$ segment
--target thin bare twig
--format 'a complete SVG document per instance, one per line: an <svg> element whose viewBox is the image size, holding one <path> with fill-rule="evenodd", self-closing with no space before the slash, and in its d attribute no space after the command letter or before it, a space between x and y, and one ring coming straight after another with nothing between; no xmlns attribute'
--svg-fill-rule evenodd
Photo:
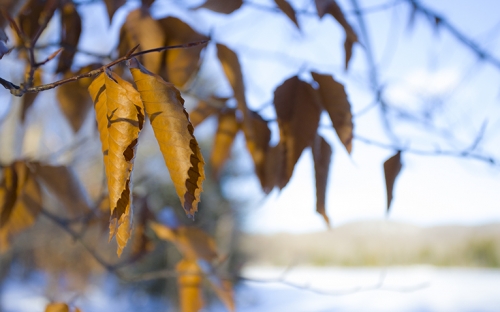
<svg viewBox="0 0 500 312"><path fill-rule="evenodd" d="M381 148L395 150L400 150L406 153L408 153L425 156L446 156L460 158L468 158L489 163L490 164L496 166L500 166L500 161L496 160L492 157L490 157L474 153L470 149L470 148L462 151L444 150L439 149L433 150L422 150L409 148L405 148L397 145L384 143L374 140L358 135L354 135L354 139L364 143L380 147Z"/></svg>
<svg viewBox="0 0 500 312"><path fill-rule="evenodd" d="M5 88L10 90L11 94L17 96L21 96L26 93L35 93L55 88L63 84L78 80L84 78L88 78L93 77L98 75L108 68L130 59L134 57L149 53L160 52L171 49L182 48L188 48L197 46L207 44L208 40L202 40L204 41L195 42L179 45L161 47L138 52L123 56L118 59L107 64L102 67L83 74L67 78L54 82L47 84L26 88L21 88L3 79L1 79L7 83L1 83Z"/></svg>
<svg viewBox="0 0 500 312"><path fill-rule="evenodd" d="M421 13L429 18L435 22L436 27L442 27L448 30L450 34L454 36L457 40L467 47L481 59L493 65L498 69L500 69L500 60L494 56L486 50L480 47L479 44L464 34L456 27L446 19L440 14L427 7L417 0L406 0L416 11Z"/></svg>
<svg viewBox="0 0 500 312"><path fill-rule="evenodd" d="M317 294L328 296L340 296L376 290L381 290L395 292L411 292L426 288L431 284L427 282L409 286L384 286L385 274L381 274L381 277L378 282L372 285L364 286L356 286L352 288L346 289L329 290L314 288L308 285L302 285L294 283L288 281L283 278L271 279L261 279L249 278L240 276L240 279L244 281L256 283L276 283L291 287L297 289L311 292Z"/></svg>

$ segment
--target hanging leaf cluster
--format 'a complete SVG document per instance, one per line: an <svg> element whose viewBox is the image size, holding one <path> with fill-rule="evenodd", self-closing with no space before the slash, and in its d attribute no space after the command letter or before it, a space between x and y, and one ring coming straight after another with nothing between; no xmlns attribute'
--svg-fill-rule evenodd
<svg viewBox="0 0 500 312"><path fill-rule="evenodd" d="M88 88L95 106L97 124L100 135L104 163L108 186L111 216L110 231L110 239L116 235L118 246L118 255L120 255L131 235L132 216L131 189L131 176L140 133L146 114L152 127L182 206L188 216L194 216L200 199L204 177L204 161L197 142L193 135L193 129L183 105L184 101L179 92L172 84L164 81L161 77L150 72L134 59L130 60L130 69L136 87L108 69L95 79Z"/></svg>

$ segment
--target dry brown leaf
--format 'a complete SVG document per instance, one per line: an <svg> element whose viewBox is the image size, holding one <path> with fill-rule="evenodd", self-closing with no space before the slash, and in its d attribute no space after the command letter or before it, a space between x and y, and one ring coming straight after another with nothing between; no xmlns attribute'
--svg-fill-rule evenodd
<svg viewBox="0 0 500 312"><path fill-rule="evenodd" d="M328 113L339 138L342 143L350 154L352 150L353 126L351 108L343 85L334 80L334 78L330 75L325 75L312 72L313 79L319 84L319 91L323 106Z"/></svg>
<svg viewBox="0 0 500 312"><path fill-rule="evenodd" d="M134 59L130 63L130 70L139 91L158 143L181 203L187 215L193 217L198 208L202 187L202 183L205 178L204 167L204 161L198 144L193 134L194 129L189 121L189 117L183 106L184 101L179 92L171 83L166 82L159 76L148 71Z"/></svg>
<svg viewBox="0 0 500 312"><path fill-rule="evenodd" d="M243 118L242 129L244 133L247 144L247 148L254 161L256 173L260 180L262 185L264 180L264 159L270 137L270 132L265 121L257 114L248 109L245 96L245 89L243 77L240 64L236 53L224 45L217 43L217 54L227 78L234 92L234 97L237 101L238 109L242 112Z"/></svg>
<svg viewBox="0 0 500 312"><path fill-rule="evenodd" d="M230 49L226 46L221 44L217 44L217 54L222 66L226 76L233 90L235 98L238 104L238 107L242 112L244 116L248 113L248 109L246 104L245 93L245 88L240 64L237 56L235 52Z"/></svg>
<svg viewBox="0 0 500 312"><path fill-rule="evenodd" d="M66 2L61 9L61 47L65 49L60 54L56 73L62 73L68 71L71 67L73 60L79 41L82 28L82 24L80 16L73 3L71 2Z"/></svg>
<svg viewBox="0 0 500 312"><path fill-rule="evenodd" d="M391 203L392 202L394 185L396 179L402 168L401 157L401 151L399 151L387 160L384 164L384 171L386 184L387 198L387 212L389 212Z"/></svg>
<svg viewBox="0 0 500 312"><path fill-rule="evenodd" d="M154 216L147 205L147 201L145 197L139 198L140 205L134 205L137 207L139 206L140 209L137 222L135 222L135 226L132 243L131 254L131 258L135 259L139 258L143 256L154 248L154 244L146 234L146 226L149 221L154 219ZM137 202L137 196L133 201Z"/></svg>
<svg viewBox="0 0 500 312"><path fill-rule="evenodd" d="M195 127L201 123L207 118L211 115L214 114L220 110L218 108L211 105L205 101L199 101L198 105L197 106L194 110L189 113L189 117L191 124Z"/></svg>
<svg viewBox="0 0 500 312"><path fill-rule="evenodd" d="M107 10L109 18L110 24L111 22L113 17L116 11L122 6L126 3L126 0L104 0Z"/></svg>
<svg viewBox="0 0 500 312"><path fill-rule="evenodd" d="M266 181L270 180L266 176L266 163L267 153L271 136L271 132L266 121L257 113L249 110L243 124L248 126L242 128L245 135L247 148L254 162L255 172L261 183L262 188L265 193L269 193L275 185L273 184L269 190L269 185Z"/></svg>
<svg viewBox="0 0 500 312"><path fill-rule="evenodd" d="M173 242L176 247L183 256L181 263L195 263L197 268L191 267L192 272L196 272L201 279L201 273L205 274L211 285L220 299L225 304L229 311L234 311L234 300L232 290L232 285L223 282L219 276L217 275L211 262L217 258L216 245L214 239L202 230L196 227L190 227L182 226L175 228L170 228L160 223L152 222L149 224L157 236L161 239Z"/></svg>
<svg viewBox="0 0 500 312"><path fill-rule="evenodd" d="M40 27L40 23L47 18L50 19L54 13L56 7L52 5L55 2L53 1L28 0L20 10L18 14L18 23L21 31L31 40L32 40L38 31Z"/></svg>
<svg viewBox="0 0 500 312"><path fill-rule="evenodd" d="M201 259L206 261L211 262L217 258L216 245L214 239L202 230L196 227L190 227L182 226L172 229L162 224L151 221L150 225L157 236L161 239L170 241L174 243L176 247L186 260L197 260Z"/></svg>
<svg viewBox="0 0 500 312"><path fill-rule="evenodd" d="M312 148L314 162L316 185L316 211L323 216L326 223L330 226L330 222L328 217L326 213L326 192L330 165L332 153L332 148L324 138L319 135L317 135L316 139Z"/></svg>
<svg viewBox="0 0 500 312"><path fill-rule="evenodd" d="M13 210L15 204L17 200L19 190L18 189L18 176L14 165L12 165L4 168L3 173L2 181L0 183L0 229L7 223Z"/></svg>
<svg viewBox="0 0 500 312"><path fill-rule="evenodd" d="M21 120L21 122L24 122L26 118L27 112L30 109L39 93L37 92L33 93L25 93L22 98ZM34 86L40 85L42 84L41 73L41 69L39 69L34 72L33 81ZM29 67L27 67L25 73L25 79L28 79L29 75Z"/></svg>
<svg viewBox="0 0 500 312"><path fill-rule="evenodd" d="M164 46L166 38L161 25L158 21L153 19L147 11L141 8L139 8L130 12L123 26L120 41L120 54L124 55L132 48L139 44L138 51L142 51L159 47ZM156 74L159 74L161 69L164 56L164 52L158 53L150 53L140 56L140 60L148 70Z"/></svg>
<svg viewBox="0 0 500 312"><path fill-rule="evenodd" d="M120 256L130 236L132 212L130 188L130 179L138 140L138 136L144 122L144 109L139 93L127 82L114 73L108 71L98 76L88 88L95 103L98 128L100 132L109 193L111 214L110 231L110 239L116 234L118 246L117 254Z"/></svg>
<svg viewBox="0 0 500 312"><path fill-rule="evenodd" d="M276 185L281 189L286 185L288 181L285 176L285 162L286 164L284 149L284 143L280 142L275 146L268 148L265 155L264 172L264 178L262 184L263 191L267 194L271 192Z"/></svg>
<svg viewBox="0 0 500 312"><path fill-rule="evenodd" d="M87 89L91 82L87 79L81 79L72 83L63 84L56 89L56 95L59 105L59 107L65 116L74 132L78 132L86 118L90 109L92 106L92 100ZM63 77L67 78L95 69L94 66L87 66L76 72L67 71Z"/></svg>
<svg viewBox="0 0 500 312"><path fill-rule="evenodd" d="M347 21L341 9L335 0L315 0L316 5L318 14L321 19L326 13L332 15L343 28L346 34L346 38L344 43L345 53L345 68L348 69L348 64L352 55L352 48L354 43L358 42L358 38L356 34L351 26Z"/></svg>
<svg viewBox="0 0 500 312"><path fill-rule="evenodd" d="M85 189L74 171L71 167L63 166L53 166L36 162L29 163L35 177L40 180L41 180L48 189L51 192L73 217L80 216L88 212L92 209L89 204Z"/></svg>
<svg viewBox="0 0 500 312"><path fill-rule="evenodd" d="M200 54L204 47L202 46L198 46L187 49L177 49L167 50L165 55L165 70L162 74L165 80L180 88L184 87L196 74L200 66ZM196 42L204 40L208 40L208 37L198 33L180 19L172 17L169 17L158 20L165 34L166 40L163 45L168 46L184 44L192 42Z"/></svg>
<svg viewBox="0 0 500 312"><path fill-rule="evenodd" d="M207 0L205 3L197 8L205 8L218 13L229 14L233 12L241 7L243 3L243 0Z"/></svg>
<svg viewBox="0 0 500 312"><path fill-rule="evenodd" d="M285 163L285 170L284 177L287 184L292 175L296 163L305 148L313 144L319 122L321 111L320 97L317 91L309 84L295 76L285 81L282 85L276 88L274 95L274 101L280 133L280 142L284 145Z"/></svg>
<svg viewBox="0 0 500 312"><path fill-rule="evenodd" d="M177 282L178 280L179 297L180 311L185 312L199 312L205 305L202 292L202 273L196 262L197 261L184 259L177 264L176 269L178 275Z"/></svg>
<svg viewBox="0 0 500 312"><path fill-rule="evenodd" d="M38 184L31 174L30 170L25 163L21 161L17 161L4 169L4 173L3 180L0 184L0 217L2 221L0 228L0 253L6 251L9 247L10 243L10 239L20 232L33 225L41 208L41 192ZM16 193L14 199L12 192Z"/></svg>
<svg viewBox="0 0 500 312"><path fill-rule="evenodd" d="M236 117L236 109L229 109L220 113L219 112L218 127L214 139L210 161L214 175L218 180L221 170L224 164L229 157L232 145L237 133L240 129L240 125Z"/></svg>
<svg viewBox="0 0 500 312"><path fill-rule="evenodd" d="M281 11L286 14L289 19L298 27L296 28L300 28L296 17L295 11L291 5L285 0L275 0L276 5L279 7Z"/></svg>
<svg viewBox="0 0 500 312"><path fill-rule="evenodd" d="M149 9L151 5L152 5L155 0L142 0L141 3L142 3L142 7L147 8Z"/></svg>

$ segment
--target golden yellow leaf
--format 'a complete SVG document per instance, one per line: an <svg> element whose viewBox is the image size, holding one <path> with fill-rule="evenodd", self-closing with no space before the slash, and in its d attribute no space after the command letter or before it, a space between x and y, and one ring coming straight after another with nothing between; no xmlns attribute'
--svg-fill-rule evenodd
<svg viewBox="0 0 500 312"><path fill-rule="evenodd" d="M70 69L74 58L79 41L82 28L82 24L80 16L73 3L71 2L66 2L61 9L61 47L65 49L60 54L56 73L63 73Z"/></svg>
<svg viewBox="0 0 500 312"><path fill-rule="evenodd" d="M171 83L166 82L160 77L148 71L134 59L130 63L130 69L150 121L161 151L183 208L188 216L193 216L198 209L202 187L202 183L205 178L204 167L204 161L198 144L193 134L194 129L189 121L189 117L183 106L184 101L179 92Z"/></svg>
<svg viewBox="0 0 500 312"><path fill-rule="evenodd" d="M296 17L295 11L291 5L285 0L275 0L276 5L280 8L281 11L286 14L291 21L298 27L296 28L300 28L297 20Z"/></svg>
<svg viewBox="0 0 500 312"><path fill-rule="evenodd" d="M45 312L69 312L69 307L66 303L60 302L54 302L56 303L51 303L47 304L46 309L45 307Z"/></svg>
<svg viewBox="0 0 500 312"><path fill-rule="evenodd" d="M384 164L384 170L386 186L387 196L387 212L389 212L393 196L394 183L402 168L401 157L401 151L399 151L387 160Z"/></svg>
<svg viewBox="0 0 500 312"><path fill-rule="evenodd" d="M113 17L115 12L122 6L125 4L126 0L104 0L108 14L110 23L111 23Z"/></svg>
<svg viewBox="0 0 500 312"><path fill-rule="evenodd" d="M333 125L341 142L350 154L352 149L353 127L352 116L351 111L351 107L349 102L343 85L334 80L334 78L330 75L325 75L312 72L313 79L319 84L319 90L322 105L329 115Z"/></svg>
<svg viewBox="0 0 500 312"><path fill-rule="evenodd" d="M236 110L232 109L229 109L220 113L219 114L218 123L218 127L214 138L214 142L210 159L213 172L215 177L217 178L220 176L220 172L223 166L230 154L231 148L236 135L240 128L240 125L236 117Z"/></svg>
<svg viewBox="0 0 500 312"><path fill-rule="evenodd" d="M139 94L132 85L110 71L108 71L98 76L89 87L89 91L95 102L96 116L101 138L106 175L108 180L108 188L111 214L110 231L110 239L116 234L118 246L117 253L120 256L130 236L132 215L131 206L130 180L139 134L144 122L144 114L143 105Z"/></svg>
<svg viewBox="0 0 500 312"><path fill-rule="evenodd" d="M94 109L96 114L96 118L97 126L100 137L105 168L108 168L107 163L109 146L108 139L107 99L107 95L105 83L105 75L106 74L102 73L94 79L88 89L89 93L94 104Z"/></svg>
<svg viewBox="0 0 500 312"><path fill-rule="evenodd" d="M5 168L2 182L0 184L0 217L1 221L0 228L0 252L6 251L9 247L9 242L12 237L20 232L33 225L41 208L41 194L39 186L25 163L21 161L18 161Z"/></svg>
<svg viewBox="0 0 500 312"><path fill-rule="evenodd" d="M139 44L138 51L142 51L160 47L165 45L165 35L159 22L153 19L147 11L139 7L138 9L131 11L127 17L122 29L120 44L120 53L123 55L138 44ZM148 53L139 57L144 66L154 73L159 75L162 65L164 52L158 52L154 53Z"/></svg>
<svg viewBox="0 0 500 312"><path fill-rule="evenodd" d="M211 105L205 101L200 101L194 110L193 110L189 113L189 117L191 124L195 127L201 123L207 118L211 115L217 112L219 109Z"/></svg>
<svg viewBox="0 0 500 312"><path fill-rule="evenodd" d="M278 123L280 130L280 141L283 145L283 151L285 155L284 185L280 186L280 188L284 187L288 182L293 172L296 163L305 148L313 144L319 122L321 111L321 106L319 94L312 86L295 76L285 81L282 85L276 88L274 95L274 102Z"/></svg>
<svg viewBox="0 0 500 312"><path fill-rule="evenodd" d="M315 175L316 183L316 211L323 216L324 220L330 226L330 222L327 214L326 213L326 192L330 165L332 153L332 148L324 138L317 134L312 150L314 162Z"/></svg>
<svg viewBox="0 0 500 312"><path fill-rule="evenodd" d="M66 209L69 214L74 217L81 216L92 209L89 204L85 189L74 171L71 167L63 166L55 166L44 164L37 162L32 162L29 164L35 177L41 181Z"/></svg>
<svg viewBox="0 0 500 312"><path fill-rule="evenodd" d="M348 64L352 55L352 48L354 43L358 42L358 38L356 34L351 26L347 21L341 9L335 0L315 0L316 5L318 14L321 19L327 13L333 16L337 21L344 29L346 36L344 44L345 52L345 68L348 69Z"/></svg>
<svg viewBox="0 0 500 312"><path fill-rule="evenodd" d="M178 276L177 280L178 282L179 296L180 312L198 312L204 307L205 303L204 303L201 285L202 279L201 271L195 260L188 260L184 259L177 264L176 269Z"/></svg>
<svg viewBox="0 0 500 312"><path fill-rule="evenodd" d="M226 14L229 14L240 8L243 3L243 0L207 0L204 4L198 7L199 8L205 8L215 12Z"/></svg>
<svg viewBox="0 0 500 312"><path fill-rule="evenodd" d="M165 71L161 74L165 80L170 82L179 88L183 88L196 74L200 66L200 56L203 46L197 46L186 49L174 49L165 51ZM166 39L164 46L170 46L184 44L192 42L196 42L210 39L207 37L198 33L180 19L172 17L169 17L158 20L165 35ZM146 63L144 66L149 69Z"/></svg>

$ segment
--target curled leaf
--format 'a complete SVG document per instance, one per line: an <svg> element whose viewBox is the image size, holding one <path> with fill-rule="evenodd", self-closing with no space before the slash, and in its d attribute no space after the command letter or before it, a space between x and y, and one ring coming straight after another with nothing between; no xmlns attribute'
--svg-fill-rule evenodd
<svg viewBox="0 0 500 312"><path fill-rule="evenodd" d="M353 127L352 116L350 103L349 102L343 85L334 80L334 78L330 75L325 75L312 72L313 79L319 84L319 90L322 105L329 115L333 125L341 142L350 154L352 149Z"/></svg>
<svg viewBox="0 0 500 312"><path fill-rule="evenodd" d="M387 212L389 212L391 203L392 202L394 185L396 179L402 168L401 157L401 151L399 151L387 160L384 164L384 170L386 186L387 196Z"/></svg>
<svg viewBox="0 0 500 312"><path fill-rule="evenodd" d="M324 220L329 226L330 224L329 218L326 213L326 192L330 165L332 152L332 148L324 138L318 135L317 135L316 139L312 148L313 157L314 161L315 177L316 181L316 211L323 216Z"/></svg>
<svg viewBox="0 0 500 312"><path fill-rule="evenodd" d="M144 121L143 105L138 92L128 83L112 72L108 71L98 76L90 86L89 90L96 106L96 116L100 133L107 177L111 215L110 232L110 239L116 234L118 246L117 254L120 256L130 236L132 212L131 203L130 181L133 162L138 141L138 136Z"/></svg>
<svg viewBox="0 0 500 312"><path fill-rule="evenodd" d="M188 216L193 216L198 209L202 187L202 183L205 177L204 168L204 161L198 144L193 134L194 129L189 121L188 115L183 106L184 101L179 92L171 83L166 82L160 77L150 72L134 59L130 63L130 70L139 92L163 156L183 208Z"/></svg>

